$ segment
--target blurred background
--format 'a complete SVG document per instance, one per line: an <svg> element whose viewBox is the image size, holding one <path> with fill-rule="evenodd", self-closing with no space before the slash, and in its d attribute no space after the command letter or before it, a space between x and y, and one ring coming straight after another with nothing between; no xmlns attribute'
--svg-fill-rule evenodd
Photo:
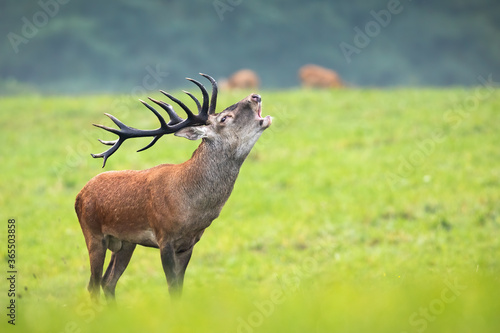
<svg viewBox="0 0 500 333"><path fill-rule="evenodd" d="M185 84L184 78L202 71L220 79L242 68L250 68L260 75L262 89L277 89L299 86L297 71L303 64L312 63L333 69L348 83L354 86L419 86L480 85L476 77L492 75L494 81L500 77L500 2L496 0L375 0L371 1L291 0L195 0L189 1L155 0L142 1L128 0L101 1L97 0L50 0L22 1L2 1L0 16L0 94L35 92L62 94L130 92L136 87L157 84L154 90L172 88ZM146 76L151 82L143 82Z"/></svg>

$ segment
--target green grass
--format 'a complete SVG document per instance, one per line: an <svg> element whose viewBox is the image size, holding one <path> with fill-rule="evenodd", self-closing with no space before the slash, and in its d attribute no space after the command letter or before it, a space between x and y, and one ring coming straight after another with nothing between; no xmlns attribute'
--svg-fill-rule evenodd
<svg viewBox="0 0 500 333"><path fill-rule="evenodd" d="M28 332L95 332L110 328L114 331L233 332L497 332L500 327L500 237L500 90L419 89L262 92L265 113L274 116L273 126L265 132L243 166L232 195L219 218L209 227L195 249L186 277L182 301L171 303L157 250L139 247L117 287L117 307L91 305L85 288L89 278L88 255L73 207L75 196L89 179L101 172L101 161L89 157L106 149L96 139L113 139L113 135L92 127L91 123L112 124L102 113L109 112L136 128L155 128L158 122L152 113L127 96L49 97L4 97L0 99L1 155L0 207L1 211L0 244L7 244L7 218L17 219L18 312L16 329ZM143 169L162 163L178 163L188 159L198 143L175 137L164 137L149 151L135 152L149 141L126 142L108 162L105 170ZM244 93L222 93L217 105L225 107L244 97ZM2 277L1 328L6 328L7 285ZM2 245L2 272L7 270L6 245Z"/></svg>

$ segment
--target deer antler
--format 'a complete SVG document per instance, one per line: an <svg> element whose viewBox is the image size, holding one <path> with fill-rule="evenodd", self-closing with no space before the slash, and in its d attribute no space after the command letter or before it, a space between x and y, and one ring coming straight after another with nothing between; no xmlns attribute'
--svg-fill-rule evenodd
<svg viewBox="0 0 500 333"><path fill-rule="evenodd" d="M101 154L90 154L95 158L103 158L103 169L107 160L121 145L126 140L130 138L141 137L154 137L152 141L146 146L138 151L139 152L147 149L153 146L163 135L174 133L185 127L194 126L205 125L209 116L215 113L217 94L218 90L216 81L208 75L200 73L200 75L208 79L212 85L212 94L209 106L209 100L208 93L203 85L194 79L186 78L190 81L196 84L201 90L203 97L203 104L201 104L195 96L188 92L183 91L193 99L197 106L198 110L197 116L182 102L173 96L161 90L160 91L170 99L179 105L187 113L187 118L184 119L177 115L172 106L162 101L159 101L148 97L148 99L158 105L168 113L170 120L168 124L158 111L144 101L140 100L145 106L155 114L160 123L160 127L153 130L142 130L127 126L111 114L105 113L120 129L117 129L98 124L93 125L115 134L120 138L112 141L105 141L98 139L102 144L113 146Z"/></svg>

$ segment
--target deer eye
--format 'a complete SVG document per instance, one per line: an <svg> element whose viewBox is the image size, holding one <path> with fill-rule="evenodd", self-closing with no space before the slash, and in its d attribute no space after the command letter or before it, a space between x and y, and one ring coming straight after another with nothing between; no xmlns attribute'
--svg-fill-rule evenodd
<svg viewBox="0 0 500 333"><path fill-rule="evenodd" d="M224 123L226 121L227 117L228 116L223 116L225 117L221 118L220 123Z"/></svg>

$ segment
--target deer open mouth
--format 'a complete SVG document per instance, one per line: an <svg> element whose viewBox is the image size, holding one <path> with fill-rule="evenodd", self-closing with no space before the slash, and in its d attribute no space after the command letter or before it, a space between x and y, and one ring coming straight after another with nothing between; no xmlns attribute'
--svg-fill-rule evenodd
<svg viewBox="0 0 500 333"><path fill-rule="evenodd" d="M251 97L253 101L258 103L256 112L258 117L257 118L262 129L266 129L267 128L271 125L272 121L272 120L271 116L266 116L264 119L262 116L262 101L260 95L256 94L252 94Z"/></svg>
<svg viewBox="0 0 500 333"><path fill-rule="evenodd" d="M271 125L272 121L272 117L268 115L264 118L261 118L260 122L260 126L264 129L266 129Z"/></svg>
<svg viewBox="0 0 500 333"><path fill-rule="evenodd" d="M261 112L262 114L260 106L258 110L258 115L260 120L259 123L261 127L261 128L266 129L271 125L272 121L272 117L270 116L269 115L263 118L262 119Z"/></svg>

